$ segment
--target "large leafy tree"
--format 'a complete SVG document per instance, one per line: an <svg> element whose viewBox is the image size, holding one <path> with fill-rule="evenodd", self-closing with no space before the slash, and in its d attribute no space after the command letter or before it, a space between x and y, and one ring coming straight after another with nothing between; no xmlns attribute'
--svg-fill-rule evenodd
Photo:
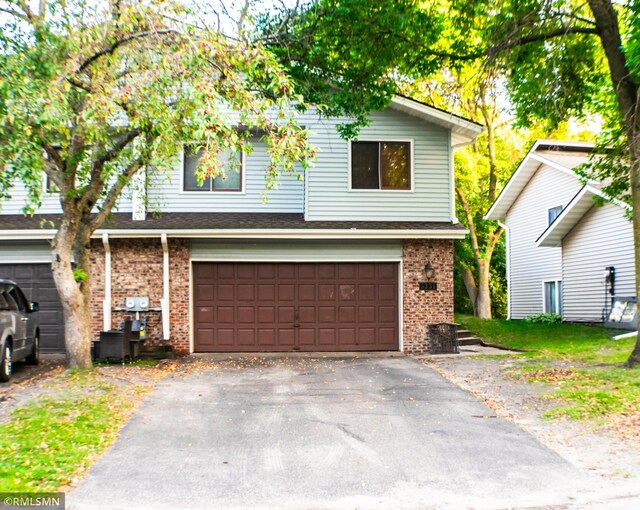
<svg viewBox="0 0 640 510"><path fill-rule="evenodd" d="M503 73L507 79L507 87L519 120L525 124L537 119L554 124L571 116L579 117L595 110L602 115L608 126L606 144L615 146L609 158L594 166L596 174L608 183L609 194L626 197L633 204L633 218L637 291L640 295L640 4L637 0L586 0L504 0L498 3L484 0L445 0L436 3L401 0L380 4L359 0L317 0L299 13L286 12L265 26L266 34L275 34L268 42L294 74L303 90L312 89L319 93L328 92L328 102L335 105L332 86L355 92L354 99L361 109L386 103L397 83L426 77L446 64L451 68L476 59ZM627 362L630 366L640 363L640 339ZM326 89L314 87L318 76ZM290 26L289 30L275 30L284 25ZM362 99L370 94L376 101Z"/></svg>
<svg viewBox="0 0 640 510"><path fill-rule="evenodd" d="M272 163L265 169L268 188L283 170L294 173L296 160L305 164L315 155L290 108L292 104L302 104L281 67L259 41L251 40L243 30L244 10L234 36L225 36L219 28L207 26L207 20L217 19L170 1L115 0L108 2L77 0L0 0L0 140L0 198L9 199L14 182L22 180L29 193L28 213L41 203L44 175L58 188L63 215L52 243L54 279L63 304L66 348L70 365L84 367L90 364L89 282L76 282L71 263L88 273L91 236L112 213L124 189L139 172L149 167L160 173L169 166L185 141L196 142L203 148L199 177L224 172L216 157L221 150L250 150L249 133L261 132L268 144Z"/></svg>
<svg viewBox="0 0 640 510"><path fill-rule="evenodd" d="M515 147L517 142L510 129L512 120L507 110L509 105L503 93L503 76L494 68L486 68L476 61L449 69L444 69L437 75L406 85L408 92L412 95L481 123L485 126L485 131L474 144L457 152L455 161L458 216L470 232L467 238L456 243L455 258L457 273L461 276L475 316L487 319L492 318L491 273L491 263L493 255L503 235L503 229L497 222L484 220L483 216L496 197L521 151Z"/></svg>

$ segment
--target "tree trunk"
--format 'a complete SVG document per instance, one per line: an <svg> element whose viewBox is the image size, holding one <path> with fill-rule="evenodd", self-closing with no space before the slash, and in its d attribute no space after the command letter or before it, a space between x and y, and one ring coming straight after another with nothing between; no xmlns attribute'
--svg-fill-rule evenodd
<svg viewBox="0 0 640 510"><path fill-rule="evenodd" d="M635 274L636 296L640 295L640 130L635 139L629 140L630 150L630 161L631 167L630 172L632 199L632 213L633 227ZM627 367L634 367L640 365L640 335L638 335L635 347L626 363Z"/></svg>
<svg viewBox="0 0 640 510"><path fill-rule="evenodd" d="M478 272L478 279L476 301L474 306L475 316L484 319L492 319L491 306L491 301L489 284L490 270L490 261L483 259L477 260Z"/></svg>
<svg viewBox="0 0 640 510"><path fill-rule="evenodd" d="M473 315L476 316L476 303L478 291L473 273L468 267L463 267L462 273L464 284L473 307Z"/></svg>
<svg viewBox="0 0 640 510"><path fill-rule="evenodd" d="M79 284L74 277L72 263L72 256L75 256L77 265L87 271L89 256L88 250L78 250L72 222L63 221L53 241L52 246L53 259L52 266L53 277L62 303L65 325L65 344L67 360L67 365L72 368L88 368L92 366L90 352L92 336L90 316L88 280Z"/></svg>

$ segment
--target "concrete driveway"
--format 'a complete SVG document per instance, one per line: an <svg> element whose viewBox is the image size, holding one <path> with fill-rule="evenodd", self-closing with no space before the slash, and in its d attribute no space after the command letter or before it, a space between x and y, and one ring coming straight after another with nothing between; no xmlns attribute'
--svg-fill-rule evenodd
<svg viewBox="0 0 640 510"><path fill-rule="evenodd" d="M407 357L369 357L327 358L307 357L274 360L270 365L230 365L200 374L166 379L143 404L123 430L113 448L97 461L88 475L68 497L68 509L213 509L234 508L269 509L410 508L488 508L527 507L564 504L594 488L593 481L511 422L497 417L492 410L418 361Z"/></svg>

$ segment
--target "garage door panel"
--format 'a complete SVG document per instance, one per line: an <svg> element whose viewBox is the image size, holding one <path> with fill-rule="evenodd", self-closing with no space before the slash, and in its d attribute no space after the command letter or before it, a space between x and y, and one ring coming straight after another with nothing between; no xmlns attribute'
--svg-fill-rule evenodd
<svg viewBox="0 0 640 510"><path fill-rule="evenodd" d="M327 284L319 284L318 287L318 299L322 302L334 302L336 295L336 286L332 284L331 285Z"/></svg>
<svg viewBox="0 0 640 510"><path fill-rule="evenodd" d="M255 330L252 328L238 328L238 344L243 347L254 346L256 345L255 338Z"/></svg>
<svg viewBox="0 0 640 510"><path fill-rule="evenodd" d="M276 292L276 288L275 284L259 284L258 287L258 300L260 303L267 302L271 302L275 301Z"/></svg>
<svg viewBox="0 0 640 510"><path fill-rule="evenodd" d="M214 323L213 311L214 311L213 307L203 307L201 306L196 309L196 323L201 324L207 324Z"/></svg>
<svg viewBox="0 0 640 510"><path fill-rule="evenodd" d="M295 328L278 328L277 333L277 345L287 347L293 348L295 344Z"/></svg>
<svg viewBox="0 0 640 510"><path fill-rule="evenodd" d="M231 324L235 323L235 313L234 315L235 308L231 306L218 306L216 312L217 322L223 324Z"/></svg>
<svg viewBox="0 0 640 510"><path fill-rule="evenodd" d="M276 310L275 306L259 306L258 309L258 323L262 325L263 324L274 324L276 315Z"/></svg>
<svg viewBox="0 0 640 510"><path fill-rule="evenodd" d="M354 284L342 284L338 286L339 299L342 301L354 301L356 298L356 289Z"/></svg>
<svg viewBox="0 0 640 510"><path fill-rule="evenodd" d="M394 323L398 320L398 316L396 307L392 306L380 306L378 309L379 314L378 321L381 323L387 324Z"/></svg>
<svg viewBox="0 0 640 510"><path fill-rule="evenodd" d="M316 329L312 328L300 328L299 333L299 342L301 346L313 346L317 344L316 333Z"/></svg>
<svg viewBox="0 0 640 510"><path fill-rule="evenodd" d="M279 301L286 301L291 302L295 301L295 285L291 284L279 284L278 287L278 297Z"/></svg>
<svg viewBox="0 0 640 510"><path fill-rule="evenodd" d="M251 302L255 301L255 286L252 284L241 284L237 286L237 299L240 301L247 301Z"/></svg>
<svg viewBox="0 0 640 510"><path fill-rule="evenodd" d="M302 284L298 286L298 300L302 302L305 301L316 301L316 285L310 284Z"/></svg>
<svg viewBox="0 0 640 510"><path fill-rule="evenodd" d="M40 309L38 315L40 326L40 347L42 352L55 353L64 353L64 321L62 307L52 275L50 264L44 263L34 263L32 264L0 264L0 278L7 278L13 280L20 286L28 300L38 302Z"/></svg>
<svg viewBox="0 0 640 510"><path fill-rule="evenodd" d="M299 306L299 324L316 324L317 321L316 316L316 308L307 306Z"/></svg>
<svg viewBox="0 0 640 510"><path fill-rule="evenodd" d="M214 285L200 284L196 289L196 298L199 302L206 301L214 301Z"/></svg>
<svg viewBox="0 0 640 510"><path fill-rule="evenodd" d="M395 285L387 284L380 284L378 287L379 301L386 302L397 300L397 291Z"/></svg>
<svg viewBox="0 0 640 510"><path fill-rule="evenodd" d="M216 286L217 292L217 300L222 301L234 301L234 292L235 286L232 284L221 284Z"/></svg>
<svg viewBox="0 0 640 510"><path fill-rule="evenodd" d="M255 315L255 307L241 306L237 310L237 322L240 324L255 324L256 320Z"/></svg>
<svg viewBox="0 0 640 510"><path fill-rule="evenodd" d="M257 346L275 346L277 342L276 341L276 330L273 328L257 328Z"/></svg>
<svg viewBox="0 0 640 510"><path fill-rule="evenodd" d="M196 262L193 275L205 275L200 278L194 276L195 338L195 350L203 352L262 351L303 351L398 350L398 263L200 263ZM199 310L212 307L216 312L199 313ZM199 266L207 266L208 270L202 270Z"/></svg>
<svg viewBox="0 0 640 510"><path fill-rule="evenodd" d="M318 306L318 322L321 324L332 324L336 322L336 308L332 306Z"/></svg>
<svg viewBox="0 0 640 510"><path fill-rule="evenodd" d="M217 344L222 347L234 347L236 344L236 330L233 328L219 328L215 331L217 332L216 338Z"/></svg>

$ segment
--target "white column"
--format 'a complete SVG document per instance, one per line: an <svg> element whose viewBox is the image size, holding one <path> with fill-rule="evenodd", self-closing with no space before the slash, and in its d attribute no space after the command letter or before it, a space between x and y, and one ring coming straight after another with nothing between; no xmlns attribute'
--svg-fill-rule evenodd
<svg viewBox="0 0 640 510"><path fill-rule="evenodd" d="M111 304L112 294L111 280L112 276L111 271L111 254L108 234L104 233L102 237L103 246L105 251L104 276L105 299L103 301L103 330L108 331L112 329L112 317L111 313L112 308Z"/></svg>
<svg viewBox="0 0 640 510"><path fill-rule="evenodd" d="M161 300L163 334L163 340L170 340L170 310L169 306L170 302L169 297L170 296L169 257L167 234L163 233L161 236L161 241L163 252L163 297Z"/></svg>

